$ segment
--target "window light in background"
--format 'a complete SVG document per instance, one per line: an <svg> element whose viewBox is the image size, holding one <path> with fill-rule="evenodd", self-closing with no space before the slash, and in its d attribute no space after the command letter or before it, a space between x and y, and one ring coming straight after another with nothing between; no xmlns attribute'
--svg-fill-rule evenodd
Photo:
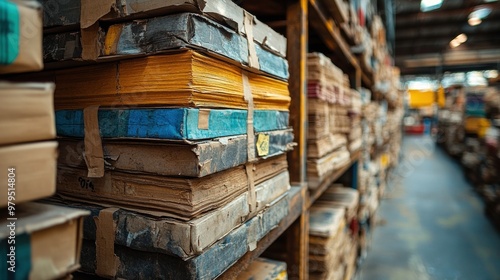
<svg viewBox="0 0 500 280"><path fill-rule="evenodd" d="M422 12L426 12L438 9L441 7L443 0L421 0L420 8Z"/></svg>

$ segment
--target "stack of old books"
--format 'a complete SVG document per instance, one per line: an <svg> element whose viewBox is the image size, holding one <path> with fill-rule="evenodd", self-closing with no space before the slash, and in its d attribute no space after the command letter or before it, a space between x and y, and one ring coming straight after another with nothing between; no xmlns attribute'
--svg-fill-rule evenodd
<svg viewBox="0 0 500 280"><path fill-rule="evenodd" d="M290 99L287 82L286 39L230 1L209 1L201 5L199 1L131 0L124 2L68 1L46 20L45 57L51 70L37 76L56 82L55 101L57 133L60 138L60 153L57 182L58 202L90 210L93 214L86 222L82 259L82 272L111 278L140 279L164 278L169 279L211 279L220 275L250 249L288 214L288 191L290 187L285 153L292 148L293 135L288 125Z"/></svg>
<svg viewBox="0 0 500 280"><path fill-rule="evenodd" d="M350 123L350 129L348 133L347 132L347 137L349 145L349 150L352 154L357 151L361 148L362 144L363 133L362 128L362 105L361 96L359 92L351 88L350 93L351 105L349 109Z"/></svg>
<svg viewBox="0 0 500 280"><path fill-rule="evenodd" d="M80 250L82 239L82 228L83 216L87 215L86 211L74 210L41 204L33 201L50 196L55 192L56 184L57 142L53 141L55 137L55 129L53 105L53 93L54 87L53 83L0 82L0 144L0 167L2 171L0 177L2 183L0 199L0 242L2 242L2 279L57 279L68 276L79 267ZM0 28L0 44L2 48L0 55L0 75L42 70L43 66L42 53L42 10L38 3L29 1L19 2L1 1L0 6L0 22L8 28Z"/></svg>
<svg viewBox="0 0 500 280"><path fill-rule="evenodd" d="M311 208L310 217L309 244L309 267L311 279L350 279L354 273L355 265L357 257L358 228L357 223L357 216L359 196L356 190L344 187L341 185L332 185L325 192L315 203Z"/></svg>
<svg viewBox="0 0 500 280"><path fill-rule="evenodd" d="M350 97L350 91L348 82L340 69L333 64L330 59L319 53L310 53L308 57L307 65L308 69L308 117L309 121L308 136L308 153L307 151L308 162L307 167L309 188L315 188L330 174L336 170L346 165L350 159L350 154L347 147L347 139L345 134L349 133L351 124L349 115Z"/></svg>

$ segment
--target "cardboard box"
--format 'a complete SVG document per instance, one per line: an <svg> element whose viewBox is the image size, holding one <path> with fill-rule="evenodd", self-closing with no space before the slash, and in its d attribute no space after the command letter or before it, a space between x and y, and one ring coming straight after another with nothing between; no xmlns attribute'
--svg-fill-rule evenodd
<svg viewBox="0 0 500 280"><path fill-rule="evenodd" d="M236 279L239 280L255 280L259 279L264 280L284 280L288 279L287 274L287 263L269 259L262 258L258 258L253 261L247 269L239 274Z"/></svg>
<svg viewBox="0 0 500 280"><path fill-rule="evenodd" d="M42 17L41 6L35 1L2 1L0 4L0 22L8 28L0 28L0 45L7 47L0 52L0 74L36 71L43 69L42 40Z"/></svg>
<svg viewBox="0 0 500 280"><path fill-rule="evenodd" d="M16 205L20 203L50 196L55 193L55 188L57 156L57 142L51 141L49 142L41 142L0 147L0 171L1 169L0 177L1 183L0 207L4 207L8 205L8 192L15 192L15 200L12 200ZM7 185L11 177L11 186ZM12 186L16 190L9 190ZM15 169L10 172L9 169Z"/></svg>
<svg viewBox="0 0 500 280"><path fill-rule="evenodd" d="M12 240L11 236L15 236L15 251L16 279L57 279L66 276L79 268L83 231L83 217L88 215L88 211L67 208L38 203L29 202L21 205L16 205L15 216L18 220L13 221L2 218L0 224L0 239L3 244L7 244L7 240ZM0 258L3 276L11 273L6 271L9 266L7 252L1 254ZM15 223L15 235L11 234L9 226ZM7 213L6 209L2 216Z"/></svg>
<svg viewBox="0 0 500 280"><path fill-rule="evenodd" d="M0 129L3 133L0 134L0 145L53 139L56 135L53 102L54 83L14 83L0 82Z"/></svg>

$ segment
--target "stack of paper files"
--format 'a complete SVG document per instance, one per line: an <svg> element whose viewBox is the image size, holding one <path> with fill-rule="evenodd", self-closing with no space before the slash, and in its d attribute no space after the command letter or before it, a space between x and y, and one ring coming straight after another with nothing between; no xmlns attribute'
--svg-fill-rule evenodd
<svg viewBox="0 0 500 280"><path fill-rule="evenodd" d="M342 71L332 63L330 59L319 53L309 53L307 63L308 71L308 118L309 122L308 129L308 163L307 167L309 187L314 189L335 171L349 163L350 159L349 145L347 137L351 128L350 110L351 102L351 89L349 88L348 81Z"/></svg>
<svg viewBox="0 0 500 280"><path fill-rule="evenodd" d="M315 203L311 208L310 216L309 243L309 266L311 279L351 279L354 272L357 257L358 245L357 219L359 199L357 191L352 189L333 184L325 192Z"/></svg>
<svg viewBox="0 0 500 280"><path fill-rule="evenodd" d="M0 230L2 279L52 279L71 278L70 274L79 268L79 260L82 236L82 218L88 212L57 207L31 202L54 195L56 189L57 142L53 141L56 135L53 99L54 83L29 83L22 80L16 83L2 81L4 77L0 76L0 167L2 171L0 175L1 184L0 191ZM0 1L0 19L2 28L0 28L0 75L38 71L43 68L42 49L42 12L40 4L35 1Z"/></svg>
<svg viewBox="0 0 500 280"><path fill-rule="evenodd" d="M324 206L319 206L313 205L310 210L309 250L309 274L311 279L344 279L344 270L343 263L345 248L348 243L348 230L346 226L344 211L343 209Z"/></svg>
<svg viewBox="0 0 500 280"><path fill-rule="evenodd" d="M82 272L109 278L212 279L223 273L288 214L289 178L286 155L293 147L293 134L289 126L288 66L286 62L286 39L230 1L144 1L128 0L93 3L86 1L69 1L44 23L48 36L44 40L45 59L51 69L28 78L55 82L55 116L60 145L57 182L58 203L90 210L93 217L86 220L82 259ZM57 20L67 16L67 22ZM114 12L107 14L111 6Z"/></svg>
<svg viewBox="0 0 500 280"><path fill-rule="evenodd" d="M350 125L348 133L346 134L349 141L349 150L352 154L357 151L361 148L363 141L362 123L361 122L362 118L361 109L362 105L361 100L361 96L359 92L351 88L350 94L351 104L349 109Z"/></svg>

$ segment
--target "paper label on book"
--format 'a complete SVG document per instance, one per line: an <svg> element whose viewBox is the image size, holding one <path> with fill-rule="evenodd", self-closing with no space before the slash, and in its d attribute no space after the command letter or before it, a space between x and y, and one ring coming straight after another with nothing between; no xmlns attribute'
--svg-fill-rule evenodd
<svg viewBox="0 0 500 280"><path fill-rule="evenodd" d="M198 129L207 130L209 129L209 122L210 110L204 109L199 109L198 116Z"/></svg>
<svg viewBox="0 0 500 280"><path fill-rule="evenodd" d="M0 1L0 46L2 46L2 51L0 51L0 65L9 65L13 63L19 55L20 41L20 18L18 9L16 5L10 2L6 1Z"/></svg>
<svg viewBox="0 0 500 280"><path fill-rule="evenodd" d="M269 149L270 135L260 134L258 136L256 145L257 149L258 156L265 156L269 154Z"/></svg>

